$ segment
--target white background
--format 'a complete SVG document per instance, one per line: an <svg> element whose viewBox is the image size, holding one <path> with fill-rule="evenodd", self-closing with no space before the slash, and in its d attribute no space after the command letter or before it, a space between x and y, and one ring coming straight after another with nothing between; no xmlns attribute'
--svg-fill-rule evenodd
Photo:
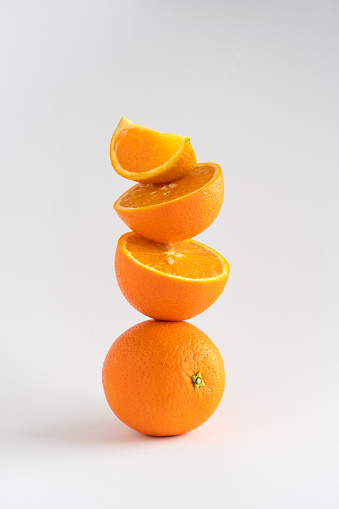
<svg viewBox="0 0 339 509"><path fill-rule="evenodd" d="M5 508L211 508L252 509L338 508L338 355L338 175L339 5L336 0L234 1L13 1L0 1L1 99L0 203L1 243L0 323L1 327L1 506ZM122 115L151 128L190 136L199 162L213 161L222 165L226 185L225 202L216 222L198 239L222 253L230 262L231 274L225 292L211 309L191 321L215 341L224 358L227 380L224 398L215 415L197 431L178 437L156 439L138 434L119 422L108 408L101 386L101 365L112 342L126 329L145 318L126 303L114 279L113 260L117 238L128 229L113 212L113 203L130 185L114 172L109 161L109 140Z"/></svg>

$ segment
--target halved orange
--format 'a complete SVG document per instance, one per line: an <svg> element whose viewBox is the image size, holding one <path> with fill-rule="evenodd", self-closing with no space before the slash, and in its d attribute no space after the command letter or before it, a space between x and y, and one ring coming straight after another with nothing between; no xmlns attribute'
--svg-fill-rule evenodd
<svg viewBox="0 0 339 509"><path fill-rule="evenodd" d="M127 179L141 182L154 183L165 182L179 179L194 168L196 164L196 157L189 138L171 133L164 133L157 131L138 125L123 117L120 121L112 137L110 148L111 163L118 174Z"/></svg>
<svg viewBox="0 0 339 509"><path fill-rule="evenodd" d="M129 228L143 237L161 243L170 243L194 237L210 226L217 216L221 208L224 194L224 185L222 172L219 165L212 163L203 163L196 166L194 170L177 181L163 184L138 184L127 191L114 203L114 209Z"/></svg>
<svg viewBox="0 0 339 509"><path fill-rule="evenodd" d="M224 290L230 271L228 262L221 255L211 248L191 239L171 244L163 244L152 242L130 232L121 236L118 242L115 257L115 268L118 284L124 296L133 307L147 316L155 319L167 321L179 321L191 318L201 313L214 303Z"/></svg>

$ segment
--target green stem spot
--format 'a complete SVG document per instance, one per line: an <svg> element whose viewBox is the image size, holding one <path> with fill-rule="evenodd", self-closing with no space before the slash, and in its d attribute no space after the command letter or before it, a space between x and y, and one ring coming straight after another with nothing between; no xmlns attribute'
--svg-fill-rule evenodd
<svg viewBox="0 0 339 509"><path fill-rule="evenodd" d="M196 374L191 376L192 381L194 386L195 391L198 390L199 387L204 387L205 385L204 380L203 382L202 376L200 371L199 370Z"/></svg>

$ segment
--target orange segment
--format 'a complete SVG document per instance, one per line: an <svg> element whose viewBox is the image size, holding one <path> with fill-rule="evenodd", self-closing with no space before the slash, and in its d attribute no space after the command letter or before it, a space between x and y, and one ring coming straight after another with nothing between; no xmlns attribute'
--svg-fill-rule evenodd
<svg viewBox="0 0 339 509"><path fill-rule="evenodd" d="M146 266L166 274L183 278L196 279L200 279L213 278L222 275L224 268L221 257L213 251L202 244L189 240L182 241L171 245L167 244L154 243L140 237L134 235L127 238L125 246L127 250L137 261Z"/></svg>
<svg viewBox="0 0 339 509"><path fill-rule="evenodd" d="M196 166L194 170L177 181L159 184L149 184L141 183L133 187L121 196L114 204L114 208L122 220L136 233L155 242L170 243L193 237L209 227L218 215L223 201L224 189L223 175L219 165L212 163L203 163Z"/></svg>
<svg viewBox="0 0 339 509"><path fill-rule="evenodd" d="M169 321L179 321L191 318L201 313L214 303L224 290L230 271L228 262L218 253L212 249L194 240L188 240L172 244L158 244L140 237L131 232L124 235L119 239L115 257L115 268L118 284L123 294L133 307L147 316L155 319Z"/></svg>
<svg viewBox="0 0 339 509"><path fill-rule="evenodd" d="M118 174L128 179L143 182L165 182L174 180L181 177L193 169L196 163L196 158L189 138L171 133L163 133L135 124L126 118L122 118L113 135L110 150L111 163Z"/></svg>

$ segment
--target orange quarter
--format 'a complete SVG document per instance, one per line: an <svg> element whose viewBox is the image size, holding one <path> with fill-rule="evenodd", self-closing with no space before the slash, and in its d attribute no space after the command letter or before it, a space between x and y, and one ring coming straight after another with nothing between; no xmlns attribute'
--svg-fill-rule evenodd
<svg viewBox="0 0 339 509"><path fill-rule="evenodd" d="M112 137L110 148L110 156L112 165L116 172L124 178L140 182L154 183L159 182L166 182L178 179L195 168L196 162L196 157L189 138L171 133L164 133L138 125L123 117L120 121Z"/></svg>

